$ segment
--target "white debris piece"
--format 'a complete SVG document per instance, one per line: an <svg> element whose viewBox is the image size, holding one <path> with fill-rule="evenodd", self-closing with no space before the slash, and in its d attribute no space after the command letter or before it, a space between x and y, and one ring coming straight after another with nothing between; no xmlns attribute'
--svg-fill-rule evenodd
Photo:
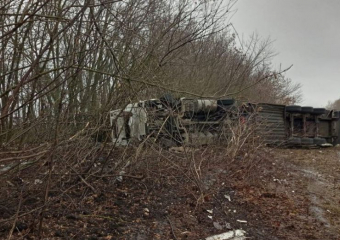
<svg viewBox="0 0 340 240"><path fill-rule="evenodd" d="M205 210L209 213L212 214L213 213L213 209L209 210Z"/></svg>
<svg viewBox="0 0 340 240"><path fill-rule="evenodd" d="M247 221L245 220L237 220L237 222L243 223L247 223Z"/></svg>
<svg viewBox="0 0 340 240"><path fill-rule="evenodd" d="M144 212L144 216L148 217L150 213L149 209L148 208L144 208L143 211Z"/></svg>
<svg viewBox="0 0 340 240"><path fill-rule="evenodd" d="M171 152L175 152L177 153L181 152L185 152L185 150L183 146L179 147L173 147L169 148L170 153Z"/></svg>
<svg viewBox="0 0 340 240"><path fill-rule="evenodd" d="M39 179L35 179L34 183L35 185L40 184L44 183L43 182L43 181Z"/></svg>
<svg viewBox="0 0 340 240"><path fill-rule="evenodd" d="M206 240L244 240L246 239L245 234L246 232L242 230L232 230L234 231L230 231L220 234L216 235L206 238Z"/></svg>
<svg viewBox="0 0 340 240"><path fill-rule="evenodd" d="M231 202L231 198L230 195L224 195L225 198L230 202Z"/></svg>
<svg viewBox="0 0 340 240"><path fill-rule="evenodd" d="M281 185L281 181L279 179L273 178L274 183L275 182L279 182Z"/></svg>
<svg viewBox="0 0 340 240"><path fill-rule="evenodd" d="M116 179L117 181L122 182L123 180L123 176L125 173L125 171L121 171L120 170L119 175Z"/></svg>
<svg viewBox="0 0 340 240"><path fill-rule="evenodd" d="M208 218L213 219L213 216L209 215L208 214Z"/></svg>

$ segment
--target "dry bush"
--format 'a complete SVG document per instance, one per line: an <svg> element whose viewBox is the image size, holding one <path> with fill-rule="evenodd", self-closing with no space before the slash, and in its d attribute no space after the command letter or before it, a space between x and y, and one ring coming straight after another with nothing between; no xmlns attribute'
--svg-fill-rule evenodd
<svg viewBox="0 0 340 240"><path fill-rule="evenodd" d="M181 154L169 153L148 137L141 145L118 148L110 140L109 110L122 109L129 103L160 96L166 91L172 92L179 96L200 96L208 95L213 98L225 96L241 96L248 89L267 79L271 84L279 73L268 70L268 65L262 66L268 57L265 53L266 43L262 44L254 38L244 50L236 48L235 36L231 34L227 20L234 1L176 1L154 0L147 1L55 0L33 1L5 0L0 3L0 117L0 187L3 194L0 200L0 224L10 223L8 238L10 239L17 221L29 216L35 220L31 223L38 236L42 234L44 219L52 206L70 195L76 198L104 190L96 187L96 183L108 179L106 183L113 187L119 176L130 173L130 177L149 176L167 174L167 169L172 169L174 175L198 186L200 194L197 199L204 195L203 174L214 161L237 161L238 157L245 158L245 149L249 154L257 148L251 126L245 127L240 121L234 121L228 127L232 133L227 139L216 143L224 150L216 155L210 152L210 146L201 151L185 147ZM96 143L100 138L103 143Z"/></svg>
<svg viewBox="0 0 340 240"><path fill-rule="evenodd" d="M238 117L245 111L234 114L233 122L228 122L229 133L224 133L219 139L206 146L185 146L181 148L165 149L152 139L148 138L138 143L133 143L125 147L118 147L108 139L100 144L94 144L92 137L94 129L87 125L66 140L64 136L55 140L57 144L45 144L34 147L30 146L23 150L2 152L2 163L8 168L0 173L1 181L1 190L4 194L0 201L2 217L0 221L5 228L7 233L12 234L11 226L16 226L16 222L26 222L35 232L30 234L42 235L44 230L44 218L54 213L52 208L69 196L81 202L75 203L70 202L68 212L78 211L81 207L82 201L92 194L100 195L107 188L115 189L118 182L130 177L138 181L144 179L150 184L160 186L174 180L182 187L188 189L188 194L194 198L197 206L205 201L206 196L210 196L216 192L221 183L219 177L223 174L231 179L237 175L241 168L250 171L256 163L256 150L260 147L255 138L252 120L256 113L248 113L247 122L243 121Z"/></svg>

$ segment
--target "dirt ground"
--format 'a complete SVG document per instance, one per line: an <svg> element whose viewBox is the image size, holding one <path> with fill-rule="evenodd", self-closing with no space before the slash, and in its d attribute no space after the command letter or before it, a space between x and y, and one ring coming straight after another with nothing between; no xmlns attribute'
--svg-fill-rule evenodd
<svg viewBox="0 0 340 240"><path fill-rule="evenodd" d="M243 229L246 233L247 238L264 240L287 239L291 240L314 239L336 240L340 238L340 147L323 149L286 149L264 148L252 156L242 155L231 161L223 161L223 152L218 149L198 150L193 154L201 157L199 162L183 162L185 153L164 153L163 158L169 162L162 162L159 158L147 163L142 161L139 165L127 170L125 176L119 179L105 176L84 184L80 184L63 194L51 192L49 196L51 204L44 208L44 221L40 223L41 215L41 204L44 194L33 188L29 190L31 194L25 198L18 213L16 205L11 206L8 200L16 194L14 179L6 190L2 189L0 200L0 239L7 239L14 220L13 214L20 216L15 223L15 228L11 239L37 239L39 234L44 239L122 239L131 240L166 239L201 239L234 229ZM21 179L30 173L22 172ZM39 223L43 229L38 233Z"/></svg>
<svg viewBox="0 0 340 240"><path fill-rule="evenodd" d="M305 226L306 232L305 239L340 239L340 162L340 148L335 147L324 149L296 149L274 150L275 162L284 161L287 171L281 178L284 186L281 191L286 191L290 199L296 200L302 197L307 204L305 211L299 217L307 221L313 221L314 225Z"/></svg>

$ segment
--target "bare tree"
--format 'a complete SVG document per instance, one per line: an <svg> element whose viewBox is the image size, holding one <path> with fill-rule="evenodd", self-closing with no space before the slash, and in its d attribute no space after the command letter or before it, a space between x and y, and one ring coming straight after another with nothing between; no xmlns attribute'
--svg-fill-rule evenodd
<svg viewBox="0 0 340 240"><path fill-rule="evenodd" d="M326 107L327 109L331 109L338 110L340 111L340 99L338 99L334 101L329 101Z"/></svg>

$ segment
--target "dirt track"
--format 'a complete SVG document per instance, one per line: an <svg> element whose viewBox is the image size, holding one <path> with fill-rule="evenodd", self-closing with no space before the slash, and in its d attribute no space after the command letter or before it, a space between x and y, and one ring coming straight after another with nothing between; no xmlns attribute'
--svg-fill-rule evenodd
<svg viewBox="0 0 340 240"><path fill-rule="evenodd" d="M314 222L319 226L315 229L312 228L307 239L340 239L340 209L339 205L340 201L340 149L338 147L325 149L311 149L275 150L276 161L285 161L287 169L287 183L286 190L291 199L304 198L307 203L305 213L300 216L308 221Z"/></svg>

